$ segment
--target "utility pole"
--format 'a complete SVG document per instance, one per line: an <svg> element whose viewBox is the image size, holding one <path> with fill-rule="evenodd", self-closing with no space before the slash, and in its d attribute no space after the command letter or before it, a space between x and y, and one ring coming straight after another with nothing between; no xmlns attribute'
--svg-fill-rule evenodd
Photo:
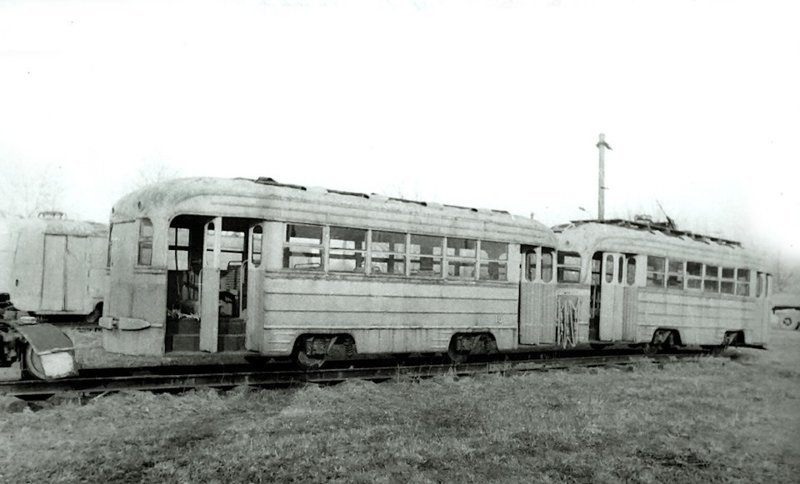
<svg viewBox="0 0 800 484"><path fill-rule="evenodd" d="M610 150L613 149L606 143L604 134L600 133L598 142L596 145L599 151L599 173L598 196L598 220L604 220L604 190L606 189L604 181L604 156L606 148Z"/></svg>

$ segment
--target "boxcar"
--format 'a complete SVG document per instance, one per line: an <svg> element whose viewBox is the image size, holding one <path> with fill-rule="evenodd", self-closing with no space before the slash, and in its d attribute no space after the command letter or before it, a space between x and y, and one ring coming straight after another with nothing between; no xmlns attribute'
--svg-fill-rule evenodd
<svg viewBox="0 0 800 484"><path fill-rule="evenodd" d="M535 282L521 284L521 256L552 258L557 242L554 233L540 222L499 211L468 208L276 183L270 180L192 178L159 183L123 197L112 209L109 291L101 324L105 349L129 354L159 354L172 351L250 351L273 357L294 356L306 362L318 361L336 352L347 357L357 353L449 352L453 356L483 351L510 350L520 347L520 335L538 331L542 323L531 311L520 314L520 290L532 292L524 299L538 308L555 289Z"/></svg>
<svg viewBox="0 0 800 484"><path fill-rule="evenodd" d="M18 310L45 318L60 317L78 317L96 321L102 310L102 298L106 290L107 276L106 268L108 227L104 224L67 219L61 212L43 212L36 218L0 217L0 293L8 293L13 304Z"/></svg>
<svg viewBox="0 0 800 484"><path fill-rule="evenodd" d="M679 230L664 224L619 220L575 222L555 228L559 238L558 308L561 313L567 312L572 317L561 319L561 340L587 341L594 344L623 343L637 344L652 348L671 345L762 345L766 342L770 308L768 302L772 276L761 271L762 261L748 253L738 242Z"/></svg>

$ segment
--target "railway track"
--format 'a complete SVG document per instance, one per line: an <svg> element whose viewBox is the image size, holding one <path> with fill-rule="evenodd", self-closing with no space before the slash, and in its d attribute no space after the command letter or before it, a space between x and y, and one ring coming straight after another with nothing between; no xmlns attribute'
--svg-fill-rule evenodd
<svg viewBox="0 0 800 484"><path fill-rule="evenodd" d="M352 379L379 381L395 379L416 379L447 375L462 377L483 374L508 374L528 372L598 367L624 367L643 362L673 362L686 357L699 356L704 352L680 352L660 355L620 354L559 358L472 362L457 365L436 363L422 364L332 368L303 371L286 367L260 370L251 365L187 367L156 367L148 369L91 369L82 371L78 377L52 381L32 380L0 382L0 394L26 399L44 399L56 394L65 393L87 397L118 391L140 391L175 392L201 388L227 389L239 386L264 387L282 387L305 384L330 384Z"/></svg>

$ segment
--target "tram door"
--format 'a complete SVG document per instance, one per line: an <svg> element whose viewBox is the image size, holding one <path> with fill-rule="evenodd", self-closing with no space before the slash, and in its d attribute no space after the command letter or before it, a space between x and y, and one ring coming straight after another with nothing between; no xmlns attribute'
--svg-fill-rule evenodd
<svg viewBox="0 0 800 484"><path fill-rule="evenodd" d="M593 258L593 264L600 254L601 260L601 272L598 287L599 294L595 295L594 287L593 285L592 315L595 319L599 341L607 341L620 340L622 336L622 328L624 308L624 289L622 284L624 256L617 253L597 253ZM590 340L592 326L590 320ZM599 301L599 308L595 309Z"/></svg>
<svg viewBox="0 0 800 484"><path fill-rule="evenodd" d="M262 262L264 250L263 245L265 240L263 235L264 231L263 223L259 223L248 228L247 260L244 265L245 269L244 277L241 314L246 323L246 333L245 346L247 350L260 351L263 329L263 322L264 312L263 308L264 270Z"/></svg>
<svg viewBox="0 0 800 484"><path fill-rule="evenodd" d="M201 277L201 303L199 348L203 351L214 352L218 351L219 325L219 314L220 262L222 235L222 217L217 217L205 224L204 230L203 253L203 263Z"/></svg>
<svg viewBox="0 0 800 484"><path fill-rule="evenodd" d="M524 345L529 344L555 344L556 301L553 269L554 261L554 250L547 248L522 246L522 253L523 257L520 286L519 313L519 343Z"/></svg>

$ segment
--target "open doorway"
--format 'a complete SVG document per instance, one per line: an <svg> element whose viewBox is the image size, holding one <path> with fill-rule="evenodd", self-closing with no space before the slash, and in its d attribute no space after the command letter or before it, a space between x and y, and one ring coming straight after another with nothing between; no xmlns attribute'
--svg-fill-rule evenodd
<svg viewBox="0 0 800 484"><path fill-rule="evenodd" d="M180 215L173 220L169 229L169 250L167 284L167 319L165 351L245 351L247 321L247 276L249 245L253 243L252 227L261 221L251 219ZM261 242L259 231L257 244L260 255Z"/></svg>

